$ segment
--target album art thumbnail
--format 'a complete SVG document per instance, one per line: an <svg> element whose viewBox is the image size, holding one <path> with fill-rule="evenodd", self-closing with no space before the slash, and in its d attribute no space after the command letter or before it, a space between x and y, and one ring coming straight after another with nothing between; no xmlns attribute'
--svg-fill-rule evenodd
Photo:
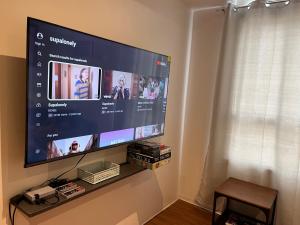
<svg viewBox="0 0 300 225"><path fill-rule="evenodd" d="M87 135L83 136L69 138L51 141L48 144L48 154L47 159L55 158L72 154L86 151L90 149L96 145L97 141L97 135Z"/></svg>
<svg viewBox="0 0 300 225"><path fill-rule="evenodd" d="M54 62L50 61L49 64L49 93L48 95L50 100L98 100L100 97L100 86L101 72L101 68L89 66L73 64Z"/></svg>
<svg viewBox="0 0 300 225"><path fill-rule="evenodd" d="M131 141L134 139L134 128L128 128L130 129L126 129L113 131L102 133L100 135L100 140L99 147L103 147L111 145L113 145L126 142Z"/></svg>
<svg viewBox="0 0 300 225"><path fill-rule="evenodd" d="M117 71L109 70L105 70L104 72L103 70L102 87L102 94L104 99L123 100L128 100L137 98L138 86L138 75L132 73Z"/></svg>

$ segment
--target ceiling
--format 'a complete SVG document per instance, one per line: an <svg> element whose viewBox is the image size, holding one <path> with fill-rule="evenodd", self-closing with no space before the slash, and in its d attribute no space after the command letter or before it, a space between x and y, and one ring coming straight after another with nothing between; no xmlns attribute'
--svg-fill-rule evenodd
<svg viewBox="0 0 300 225"><path fill-rule="evenodd" d="M188 7L192 8L209 7L217 6L221 6L226 5L224 4L228 1L224 0L182 0L186 5L187 3Z"/></svg>

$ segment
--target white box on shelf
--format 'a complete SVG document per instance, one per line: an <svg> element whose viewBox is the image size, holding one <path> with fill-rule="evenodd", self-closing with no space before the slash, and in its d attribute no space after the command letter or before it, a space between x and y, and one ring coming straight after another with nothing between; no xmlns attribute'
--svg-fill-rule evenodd
<svg viewBox="0 0 300 225"><path fill-rule="evenodd" d="M101 161L86 165L79 168L78 169L78 177L83 180L87 182L92 184L96 184L100 182L119 175L120 173L120 165L107 161Z"/></svg>

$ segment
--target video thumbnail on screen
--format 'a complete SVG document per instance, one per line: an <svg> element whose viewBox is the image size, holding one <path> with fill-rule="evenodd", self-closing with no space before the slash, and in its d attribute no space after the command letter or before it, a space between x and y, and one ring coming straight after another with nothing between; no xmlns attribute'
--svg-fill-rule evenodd
<svg viewBox="0 0 300 225"><path fill-rule="evenodd" d="M138 75L131 73L124 72L118 71L107 70L103 72L102 85L102 90L103 98L107 99L122 100L126 100L138 98L137 97Z"/></svg>
<svg viewBox="0 0 300 225"><path fill-rule="evenodd" d="M100 88L101 72L101 68L88 66L56 62L49 62L49 96L48 94L50 100L98 100L100 97Z"/></svg>
<svg viewBox="0 0 300 225"><path fill-rule="evenodd" d="M155 77L140 76L139 83L139 98L142 99L151 99L155 100L157 99L161 99L167 94L163 91L167 89L168 88L164 86L168 83L166 79Z"/></svg>
<svg viewBox="0 0 300 225"><path fill-rule="evenodd" d="M131 141L134 139L134 128L128 128L130 129L125 129L121 130L113 131L102 133L100 135L100 140L99 147L103 147L117 144L126 142Z"/></svg>
<svg viewBox="0 0 300 225"><path fill-rule="evenodd" d="M148 137L158 135L162 133L163 133L164 129L164 123L160 124L158 124L145 126L139 127L136 128L135 137L135 139L139 139Z"/></svg>
<svg viewBox="0 0 300 225"><path fill-rule="evenodd" d="M74 137L70 138L51 141L48 144L48 150L47 159L49 159L72 154L86 151L95 146L97 142L97 135L86 135L84 136Z"/></svg>

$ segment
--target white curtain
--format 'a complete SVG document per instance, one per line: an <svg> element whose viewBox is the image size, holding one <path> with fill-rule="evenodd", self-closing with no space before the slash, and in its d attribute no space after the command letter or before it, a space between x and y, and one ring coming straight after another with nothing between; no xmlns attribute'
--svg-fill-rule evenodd
<svg viewBox="0 0 300 225"><path fill-rule="evenodd" d="M213 190L228 177L234 177L275 188L279 190L279 200L277 206L277 225L300 225L300 219L300 3L295 2L287 6L267 8L262 5L249 10L245 9L237 11L230 10L228 15L218 79L216 90L214 116L211 132L210 146L207 151L204 172L201 181L198 200L199 204L205 207L211 207L212 202Z"/></svg>

